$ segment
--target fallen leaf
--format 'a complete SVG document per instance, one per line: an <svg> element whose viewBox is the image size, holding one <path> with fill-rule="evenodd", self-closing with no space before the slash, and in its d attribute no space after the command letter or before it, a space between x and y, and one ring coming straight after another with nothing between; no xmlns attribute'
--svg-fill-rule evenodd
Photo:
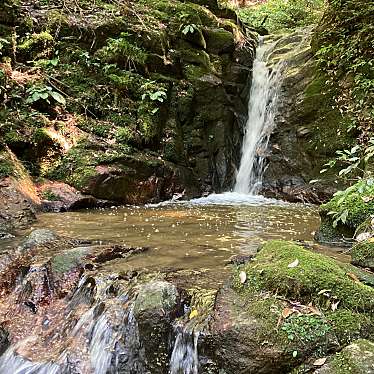
<svg viewBox="0 0 374 374"><path fill-rule="evenodd" d="M326 357L322 357L324 358L320 358L314 361L313 365L316 366L320 366L324 365L327 359Z"/></svg>
<svg viewBox="0 0 374 374"><path fill-rule="evenodd" d="M351 279L357 283L361 282L360 281L358 277L353 273L350 272L346 274L351 278Z"/></svg>
<svg viewBox="0 0 374 374"><path fill-rule="evenodd" d="M340 302L340 300L336 301L336 302L331 304L331 307L332 311L338 310L337 309L337 308Z"/></svg>
<svg viewBox="0 0 374 374"><path fill-rule="evenodd" d="M247 275L246 274L244 271L241 271L239 275L240 281L243 285L245 283L247 279Z"/></svg>
<svg viewBox="0 0 374 374"><path fill-rule="evenodd" d="M299 265L299 261L297 258L296 260L288 265L288 268L294 268L298 266Z"/></svg>
<svg viewBox="0 0 374 374"><path fill-rule="evenodd" d="M190 312L189 319L191 319L198 316L198 313L196 309L194 309Z"/></svg>
<svg viewBox="0 0 374 374"><path fill-rule="evenodd" d="M287 318L295 312L293 309L289 308L288 309L287 307L283 309L282 313L282 317L285 319Z"/></svg>
<svg viewBox="0 0 374 374"><path fill-rule="evenodd" d="M308 308L310 312L310 314L321 316L322 314L320 310L319 312L319 309L311 305L309 305Z"/></svg>

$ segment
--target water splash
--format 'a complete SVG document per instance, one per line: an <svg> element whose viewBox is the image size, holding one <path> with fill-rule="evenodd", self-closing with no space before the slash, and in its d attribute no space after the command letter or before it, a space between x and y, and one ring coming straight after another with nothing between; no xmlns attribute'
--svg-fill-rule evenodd
<svg viewBox="0 0 374 374"><path fill-rule="evenodd" d="M278 91L281 83L281 75L283 63L280 63L270 71L266 64L266 56L271 47L265 44L260 39L260 45L257 49L256 56L253 67L253 75L250 96L248 117L242 149L242 156L239 170L236 179L236 183L233 192L254 195L258 193L261 187L262 179L265 163L265 154L268 144L270 136L274 128L274 119L276 112Z"/></svg>

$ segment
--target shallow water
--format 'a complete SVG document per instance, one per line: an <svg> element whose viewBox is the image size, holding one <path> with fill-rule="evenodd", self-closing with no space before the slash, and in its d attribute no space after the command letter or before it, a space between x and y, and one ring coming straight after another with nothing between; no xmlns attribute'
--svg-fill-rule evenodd
<svg viewBox="0 0 374 374"><path fill-rule="evenodd" d="M75 212L42 214L34 228L49 228L61 234L81 238L115 242L131 246L146 246L151 248L148 252L125 260L113 261L108 269L119 271L138 269L158 270L179 269L219 272L221 276L229 258L238 254L244 255L253 253L262 242L271 239L299 240L312 243L314 231L319 227L319 219L316 207L302 204L291 204L257 196L251 196L232 193L226 193L193 200L186 202L167 202L156 205L123 207L101 210L90 210ZM317 249L330 252L327 248L318 247ZM340 256L337 252L331 252L332 256Z"/></svg>

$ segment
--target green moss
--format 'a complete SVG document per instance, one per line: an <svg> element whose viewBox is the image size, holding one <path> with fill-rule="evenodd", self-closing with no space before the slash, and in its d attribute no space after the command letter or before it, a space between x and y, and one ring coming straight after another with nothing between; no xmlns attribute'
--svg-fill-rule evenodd
<svg viewBox="0 0 374 374"><path fill-rule="evenodd" d="M207 50L211 53L217 54L224 53L228 53L233 51L235 47L234 38L232 33L223 29L204 29L204 34L207 45Z"/></svg>
<svg viewBox="0 0 374 374"><path fill-rule="evenodd" d="M6 159L2 153L0 153L0 178L11 176L14 174L14 168L13 164L10 160Z"/></svg>
<svg viewBox="0 0 374 374"><path fill-rule="evenodd" d="M351 250L352 263L359 266L366 267L373 269L374 269L374 238L371 238L371 239L357 243Z"/></svg>
<svg viewBox="0 0 374 374"><path fill-rule="evenodd" d="M244 266L243 270L246 272L248 281L246 286L236 283L235 288L245 292L247 287L255 287L259 290L269 291L307 303L311 302L323 309L330 307L332 302L339 302L340 307L360 311L372 310L374 306L374 290L370 287L353 281L347 274L351 270L350 266L341 264L335 260L305 249L291 242L279 241L271 241L266 243L256 257L256 260ZM288 267L297 260L299 265L293 267ZM328 297L324 296L322 290L327 290Z"/></svg>
<svg viewBox="0 0 374 374"><path fill-rule="evenodd" d="M44 200L53 201L57 201L61 200L61 198L60 196L56 194L52 191L48 189L42 192L42 197Z"/></svg>
<svg viewBox="0 0 374 374"><path fill-rule="evenodd" d="M311 130L307 149L311 152L318 152L318 154L322 154L333 157L337 150L350 147L354 144L355 136L354 132L349 132L350 124L348 120L343 118L339 111L336 107L334 101L334 96L336 93L332 89L326 90L326 84L327 76L322 73L317 73L316 77L311 82L306 89L302 106L299 111L303 114L299 119L304 125L306 124Z"/></svg>
<svg viewBox="0 0 374 374"><path fill-rule="evenodd" d="M326 313L326 320L330 323L341 345L344 346L359 338L369 338L373 336L374 332L374 316L370 313L357 313L353 311L345 309L339 309L335 311Z"/></svg>
<svg viewBox="0 0 374 374"><path fill-rule="evenodd" d="M210 69L210 58L208 54L204 51L198 50L189 49L185 49L180 51L181 58L184 63L188 64L192 64L200 66L208 70Z"/></svg>
<svg viewBox="0 0 374 374"><path fill-rule="evenodd" d="M54 44L54 39L52 35L46 31L42 31L44 32L36 33L32 34L23 39L23 40L18 46L18 50L24 55L30 58L35 59L44 57L48 57L52 51L52 48Z"/></svg>
<svg viewBox="0 0 374 374"><path fill-rule="evenodd" d="M368 340L360 339L345 348L340 352L335 355L329 365L333 374L365 374L371 372L373 367L374 344Z"/></svg>

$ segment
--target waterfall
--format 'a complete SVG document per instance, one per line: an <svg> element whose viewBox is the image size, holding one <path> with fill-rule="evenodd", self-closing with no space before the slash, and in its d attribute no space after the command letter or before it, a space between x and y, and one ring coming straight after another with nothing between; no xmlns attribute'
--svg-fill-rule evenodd
<svg viewBox="0 0 374 374"><path fill-rule="evenodd" d="M170 369L169 374L198 374L198 368L199 364L197 344L198 345L199 332L192 331L188 331L187 326L177 333L175 342L170 361Z"/></svg>
<svg viewBox="0 0 374 374"><path fill-rule="evenodd" d="M266 62L267 53L271 48L260 39L260 44L257 49L256 56L253 67L253 75L249 102L248 107L248 117L243 142L240 166L236 179L236 183L234 188L234 192L254 195L260 191L265 164L265 154L271 133L274 128L274 119L276 112L278 91L280 87L281 81L282 63L279 63L271 70L267 67Z"/></svg>

